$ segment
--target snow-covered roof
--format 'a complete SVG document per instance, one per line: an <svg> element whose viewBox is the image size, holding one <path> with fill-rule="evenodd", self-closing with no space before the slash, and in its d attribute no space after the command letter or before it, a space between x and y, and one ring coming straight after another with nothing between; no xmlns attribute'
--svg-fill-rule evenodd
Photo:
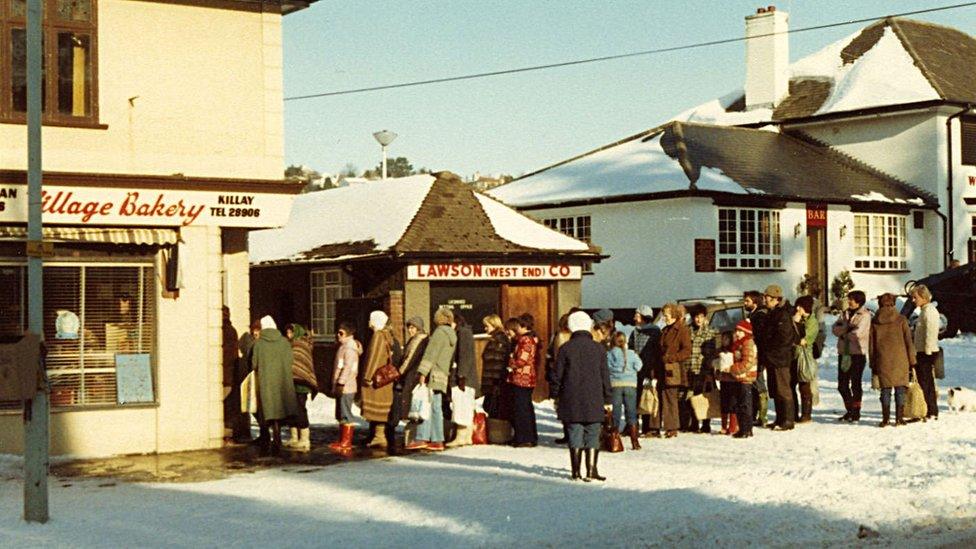
<svg viewBox="0 0 976 549"><path fill-rule="evenodd" d="M427 174L367 183L295 196L289 221L281 228L250 232L250 257L252 264L291 262L332 261L385 254L504 254L508 256L537 255L541 253L578 254L591 258L599 255L598 249L540 224L494 199L479 193L450 172L441 172L435 176Z"/></svg>
<svg viewBox="0 0 976 549"><path fill-rule="evenodd" d="M844 203L867 201L921 206L935 203L935 198L853 160L827 147L821 147L781 133L747 128L673 122L522 177L488 192L509 205L523 208L612 199L616 197L637 197L672 196L676 193L750 195ZM817 185L811 184L810 173L817 173Z"/></svg>
<svg viewBox="0 0 976 549"><path fill-rule="evenodd" d="M899 18L888 18L875 23L791 64L789 94L774 110L761 108L745 111L744 92L740 88L724 96L678 114L674 120L724 125L742 125L854 111L869 108L908 104L933 100L976 102L976 47L976 39L958 30L929 23Z"/></svg>

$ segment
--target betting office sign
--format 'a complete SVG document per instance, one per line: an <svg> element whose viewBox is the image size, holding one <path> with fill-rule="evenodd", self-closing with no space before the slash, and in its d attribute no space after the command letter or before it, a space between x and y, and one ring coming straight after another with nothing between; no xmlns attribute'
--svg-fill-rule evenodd
<svg viewBox="0 0 976 549"><path fill-rule="evenodd" d="M199 191L46 186L41 194L41 206L44 223L81 225L170 226L210 225L228 227L268 227L284 225L290 211L292 196L272 193L238 193ZM0 222L26 223L28 215L27 187L23 185L0 185Z"/></svg>
<svg viewBox="0 0 976 549"><path fill-rule="evenodd" d="M558 263L539 265L461 263L429 263L410 265L407 270L407 279L412 280L453 281L480 280L485 281L532 280L580 280L582 276L582 268L578 265L556 264Z"/></svg>

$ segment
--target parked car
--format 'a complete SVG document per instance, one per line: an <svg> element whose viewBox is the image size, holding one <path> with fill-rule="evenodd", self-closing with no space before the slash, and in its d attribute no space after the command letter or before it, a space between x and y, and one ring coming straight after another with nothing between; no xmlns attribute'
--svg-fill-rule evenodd
<svg viewBox="0 0 976 549"><path fill-rule="evenodd" d="M944 329L940 331L940 337L953 337L960 332L976 332L976 263L969 263L922 279L909 281L905 287L906 294L910 295L912 288L917 284L924 284L929 288L940 313L945 319L942 323ZM915 305L910 299L902 307L901 314L909 319L910 324L914 324Z"/></svg>
<svg viewBox="0 0 976 549"><path fill-rule="evenodd" d="M737 323L745 318L744 304L741 296L711 296L700 298L678 300L678 303L687 307L694 304L699 304L705 306L707 313L706 319L710 328L724 334L733 332ZM660 311L655 319L655 323L663 327L664 323ZM686 315L686 324L691 325L690 315Z"/></svg>

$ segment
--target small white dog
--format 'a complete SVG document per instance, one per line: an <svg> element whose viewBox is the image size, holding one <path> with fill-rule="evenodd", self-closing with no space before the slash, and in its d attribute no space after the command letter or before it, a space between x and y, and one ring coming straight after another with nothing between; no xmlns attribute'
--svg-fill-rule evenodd
<svg viewBox="0 0 976 549"><path fill-rule="evenodd" d="M948 404L951 409L957 411L976 411L976 391L961 387L953 387L948 390Z"/></svg>

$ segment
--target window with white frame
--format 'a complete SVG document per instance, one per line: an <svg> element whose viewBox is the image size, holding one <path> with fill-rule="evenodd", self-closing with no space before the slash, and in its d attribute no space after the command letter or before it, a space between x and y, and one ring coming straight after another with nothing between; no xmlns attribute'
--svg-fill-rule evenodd
<svg viewBox="0 0 976 549"><path fill-rule="evenodd" d="M906 216L886 214L855 214L854 219L854 269L881 270L907 270Z"/></svg>
<svg viewBox="0 0 976 549"><path fill-rule="evenodd" d="M567 235L587 243L591 243L591 217L588 215L573 216L554 218L545 218L542 221L546 226ZM582 269L583 273L592 273L592 264L588 262L582 265Z"/></svg>
<svg viewBox="0 0 976 549"><path fill-rule="evenodd" d="M102 264L98 263L70 264L44 265L43 327L47 352L45 360L50 389L50 402L53 407L110 406L121 404L117 392L116 367L120 355L148 357L153 380L155 376L155 327L154 270L151 264ZM0 336L18 335L25 325L27 300L25 268L21 265L0 266ZM4 408L11 403L0 403L0 408ZM158 400L154 390L152 399Z"/></svg>
<svg viewBox="0 0 976 549"><path fill-rule="evenodd" d="M340 269L324 269L312 270L310 274L311 300L311 329L316 336L334 340L336 313L336 300L351 297L352 291L351 282L347 274Z"/></svg>
<svg viewBox="0 0 976 549"><path fill-rule="evenodd" d="M718 267L724 269L782 269L782 250L780 224L780 212L768 209L742 208L724 208L719 208L719 232Z"/></svg>

